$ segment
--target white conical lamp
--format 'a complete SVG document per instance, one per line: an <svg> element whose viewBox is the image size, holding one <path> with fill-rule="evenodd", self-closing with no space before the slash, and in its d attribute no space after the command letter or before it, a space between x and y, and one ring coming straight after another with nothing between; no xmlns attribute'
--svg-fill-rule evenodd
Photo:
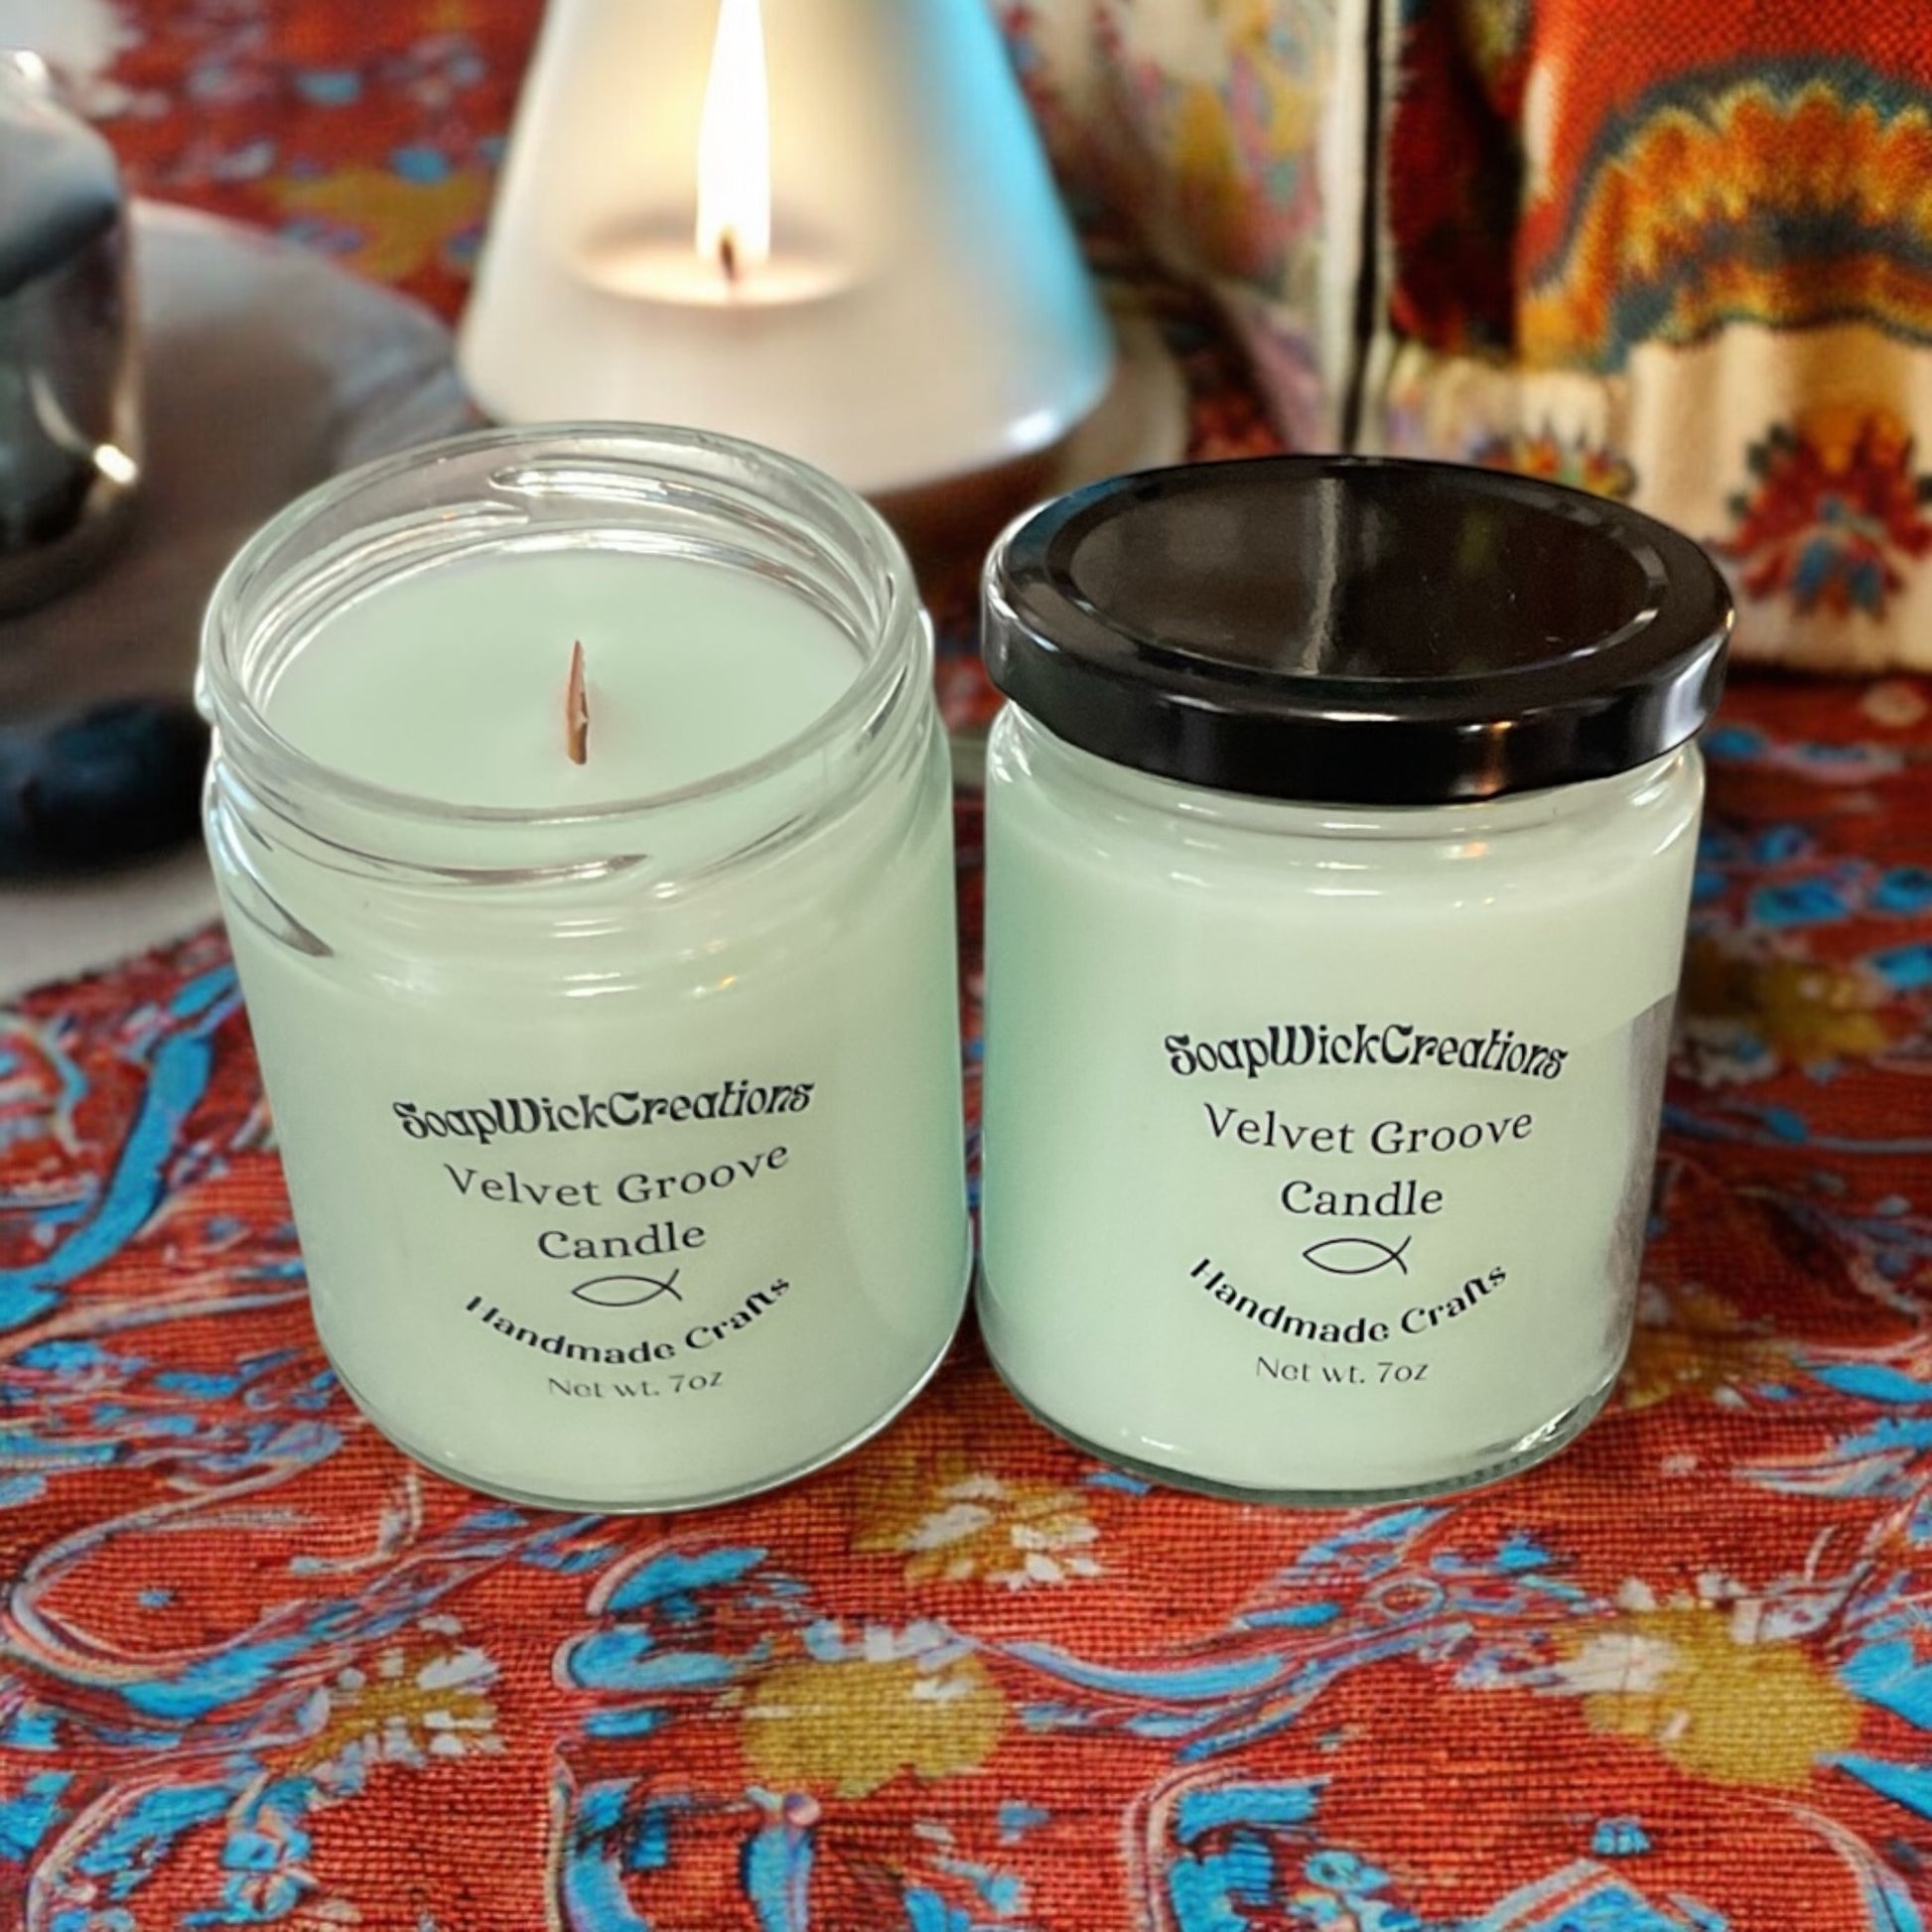
<svg viewBox="0 0 1932 1932"><path fill-rule="evenodd" d="M551 0L515 125L498 202L460 343L460 364L481 406L501 422L602 418L683 423L746 437L799 455L868 493L891 493L1030 456L1060 439L1102 398L1113 346L985 0Z"/></svg>

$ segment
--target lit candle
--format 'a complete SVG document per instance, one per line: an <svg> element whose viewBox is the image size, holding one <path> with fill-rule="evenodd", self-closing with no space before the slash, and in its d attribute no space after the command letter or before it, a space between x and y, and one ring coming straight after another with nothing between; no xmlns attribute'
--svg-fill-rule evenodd
<svg viewBox="0 0 1932 1932"><path fill-rule="evenodd" d="M784 247L773 253L770 108L760 0L722 0L699 123L695 232L681 232L673 214L603 229L586 240L579 262L589 282L625 296L700 307L781 307L832 295L849 282L852 266L822 241L805 239L793 222Z"/></svg>
<svg viewBox="0 0 1932 1932"><path fill-rule="evenodd" d="M747 1492L816 1465L870 1433L916 1389L946 1346L963 1297L967 1250L960 1140L948 783L923 631L902 555L867 509L781 458L695 438L593 432L446 445L336 483L271 525L233 567L211 613L203 685L217 734L208 832L297 1218L320 1333L351 1394L394 1440L429 1463L497 1493L578 1508L674 1508Z"/></svg>
<svg viewBox="0 0 1932 1932"><path fill-rule="evenodd" d="M866 492L892 493L1036 454L1060 438L1100 400L1112 368L1112 345L994 20L982 0L550 0L513 133L458 354L479 403L499 421L684 421L787 450Z"/></svg>
<svg viewBox="0 0 1932 1932"><path fill-rule="evenodd" d="M721 0L718 29L701 120L696 247L700 257L716 260L729 281L764 262L770 255L770 172L769 107L760 0Z"/></svg>

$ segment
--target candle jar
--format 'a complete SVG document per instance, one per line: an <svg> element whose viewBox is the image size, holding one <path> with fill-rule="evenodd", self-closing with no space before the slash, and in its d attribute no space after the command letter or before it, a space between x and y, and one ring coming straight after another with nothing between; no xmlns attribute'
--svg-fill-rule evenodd
<svg viewBox="0 0 1932 1932"><path fill-rule="evenodd" d="M348 1392L379 1429L425 1464L515 1500L595 1510L692 1507L764 1488L827 1462L881 1427L932 1373L956 1325L967 1278L948 764L931 692L929 635L902 552L871 510L817 473L750 446L678 431L588 428L465 438L356 471L301 500L250 542L215 593L205 641L201 700L214 728L207 831L285 1166L320 1337ZM548 626L559 698L574 628L591 659L588 778L570 776L560 704L538 722L563 773L541 804L473 802L517 793L522 725L498 716L520 671L517 630ZM675 779L658 789L600 687L645 650L662 652L661 708L686 707L652 755ZM765 717L820 631L851 658L837 695L789 727ZM749 761L691 742L741 743L740 716L778 741ZM375 769L422 772L420 793L369 780ZM358 765L364 739L390 762Z"/></svg>
<svg viewBox="0 0 1932 1932"><path fill-rule="evenodd" d="M1000 1372L1036 1416L1097 1454L1164 1479L1257 1499L1343 1504L1461 1488L1530 1464L1572 1441L1605 1400L1628 1346L1702 793L1695 735L1717 699L1729 612L1718 574L1690 540L1620 506L1536 482L1445 466L1294 457L1184 469L1105 483L1049 505L1006 535L988 566L985 651L1009 703L991 734L981 1323Z"/></svg>

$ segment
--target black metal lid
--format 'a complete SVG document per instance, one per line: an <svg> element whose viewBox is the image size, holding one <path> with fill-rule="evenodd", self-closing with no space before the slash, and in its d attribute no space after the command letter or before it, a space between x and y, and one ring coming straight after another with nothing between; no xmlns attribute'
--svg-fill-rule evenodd
<svg viewBox="0 0 1932 1932"><path fill-rule="evenodd" d="M1626 506L1535 480L1454 465L1336 457L1279 457L1182 467L1114 479L1052 501L1007 532L987 565L983 648L994 684L1059 738L1113 762L1220 790L1314 802L1428 805L1605 777L1658 758L1694 737L1718 703L1731 611L1722 578L1698 544Z"/></svg>

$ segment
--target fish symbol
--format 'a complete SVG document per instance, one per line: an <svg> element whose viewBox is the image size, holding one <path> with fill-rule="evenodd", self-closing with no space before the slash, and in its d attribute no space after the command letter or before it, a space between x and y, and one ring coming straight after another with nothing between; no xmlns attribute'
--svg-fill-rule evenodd
<svg viewBox="0 0 1932 1932"><path fill-rule="evenodd" d="M1406 1276L1408 1270L1405 1255L1414 1236L1407 1237L1395 1248L1366 1236L1332 1237L1304 1250L1304 1259L1324 1272L1342 1276L1360 1276L1373 1273L1393 1264Z"/></svg>
<svg viewBox="0 0 1932 1932"><path fill-rule="evenodd" d="M571 1291L574 1297L597 1307L615 1309L637 1307L668 1294L675 1300L682 1302L681 1291L675 1286L680 1271L674 1269L668 1279L660 1279L628 1275L611 1275L582 1283Z"/></svg>

